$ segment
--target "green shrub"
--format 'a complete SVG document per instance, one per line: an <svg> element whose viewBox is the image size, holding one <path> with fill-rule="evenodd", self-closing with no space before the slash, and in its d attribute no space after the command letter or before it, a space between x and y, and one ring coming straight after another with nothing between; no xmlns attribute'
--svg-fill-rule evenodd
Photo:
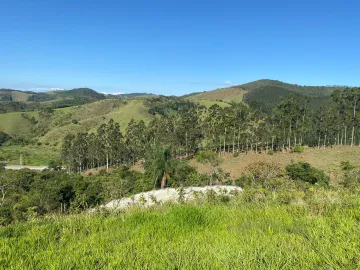
<svg viewBox="0 0 360 270"><path fill-rule="evenodd" d="M205 150L207 151L202 151L196 154L196 160L201 163L207 163L213 166L216 166L220 164L222 160L221 159L216 153L210 150Z"/></svg>
<svg viewBox="0 0 360 270"><path fill-rule="evenodd" d="M239 151L236 151L233 155L233 157L238 157L239 155Z"/></svg>
<svg viewBox="0 0 360 270"><path fill-rule="evenodd" d="M302 146L296 145L298 146L294 146L292 149L292 152L297 153L302 153L304 150L305 149L304 146Z"/></svg>
<svg viewBox="0 0 360 270"><path fill-rule="evenodd" d="M268 155L273 155L274 153L275 152L271 149L270 148L267 152Z"/></svg>
<svg viewBox="0 0 360 270"><path fill-rule="evenodd" d="M283 169L279 165L275 163L261 162L255 162L246 167L245 172L242 176L234 182L241 187L250 187L259 186L265 188L269 188L271 189L282 184L283 180L284 173Z"/></svg>
<svg viewBox="0 0 360 270"><path fill-rule="evenodd" d="M349 161L342 161L341 164L341 169L344 171L349 171L355 168L354 167Z"/></svg>
<svg viewBox="0 0 360 270"><path fill-rule="evenodd" d="M313 184L318 184L322 186L328 186L329 184L329 176L326 175L322 170L312 167L309 163L305 162L299 162L297 163L293 163L286 166L286 171L290 178L294 180L298 180L306 182Z"/></svg>

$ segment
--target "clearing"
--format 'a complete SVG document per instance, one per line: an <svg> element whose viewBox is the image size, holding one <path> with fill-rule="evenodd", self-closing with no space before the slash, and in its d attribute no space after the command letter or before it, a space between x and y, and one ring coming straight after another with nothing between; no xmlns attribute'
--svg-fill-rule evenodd
<svg viewBox="0 0 360 270"><path fill-rule="evenodd" d="M360 166L360 147L339 146L339 147L320 149L307 148L303 153L291 153L287 152L283 153L280 152L269 155L265 153L259 154L252 153L244 154L240 154L237 158L230 154L223 156L223 162L218 166L215 169L220 168L227 172L229 172L232 179L236 179L245 171L246 167L255 162L272 162L284 166L288 164L292 161L297 162L302 161L307 162L314 167L324 170L328 174L330 175L332 180L340 173L340 165L342 161L348 161L356 166ZM214 168L210 165L202 164L195 160L191 160L190 164L196 167L199 172L209 174L214 171Z"/></svg>

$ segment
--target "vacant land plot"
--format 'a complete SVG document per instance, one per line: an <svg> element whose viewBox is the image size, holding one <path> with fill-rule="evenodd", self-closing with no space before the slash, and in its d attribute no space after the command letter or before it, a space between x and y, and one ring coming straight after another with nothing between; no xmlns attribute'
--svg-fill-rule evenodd
<svg viewBox="0 0 360 270"><path fill-rule="evenodd" d="M255 162L273 162L284 166L292 161L296 162L303 161L310 163L314 167L322 169L334 179L340 171L340 165L342 161L348 161L355 165L360 166L360 147L337 147L322 149L316 149L308 148L302 153L276 153L273 155L269 155L265 153L261 154L250 153L246 154L240 154L237 158L230 154L223 156L223 162L217 167L219 167L230 173L232 178L237 178L245 171L246 167ZM197 167L200 172L209 174L215 169L210 165L202 164L192 160L191 164Z"/></svg>

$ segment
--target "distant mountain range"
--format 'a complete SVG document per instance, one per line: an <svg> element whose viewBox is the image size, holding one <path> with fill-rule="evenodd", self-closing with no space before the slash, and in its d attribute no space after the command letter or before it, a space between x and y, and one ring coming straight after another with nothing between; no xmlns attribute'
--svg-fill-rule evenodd
<svg viewBox="0 0 360 270"><path fill-rule="evenodd" d="M149 110L148 98L158 97L159 106L169 105L173 101L180 104L182 99L199 103L208 107L214 104L224 107L230 106L231 102L243 102L248 103L254 100L258 101L264 105L264 109L269 110L282 98L292 94L312 97L310 105L314 108L318 108L328 100L331 93L336 89L344 89L344 86L302 86L271 80L260 80L240 85L187 95L180 97L161 97L146 93L139 93L112 95L100 93L88 88L80 88L69 90L58 90L38 93L29 91L20 91L9 89L0 89L0 130L12 136L22 136L34 139L34 132L37 132L35 138L40 143L47 144L56 149L65 135L71 133L88 132L113 118L124 130L132 118L137 121L142 120L148 123L154 116ZM45 112L47 108L52 108L54 112L48 122L48 126L44 127L40 120L40 112Z"/></svg>
<svg viewBox="0 0 360 270"><path fill-rule="evenodd" d="M215 102L220 102L227 103L243 101L247 103L255 100L263 103L270 108L274 106L279 101L280 97L284 97L293 94L312 97L312 105L316 107L320 105L327 100L331 93L336 89L344 90L345 86L304 86L282 82L275 80L263 79L235 86L208 91L189 94L181 97L189 100L209 105ZM23 102L27 103L38 102L58 102L60 107L77 105L89 103L106 99L130 99L147 97L153 95L146 93L138 93L122 94L116 95L99 93L92 89L88 88L78 88L70 90L57 90L45 92L40 92L24 91L9 89L0 89L0 102Z"/></svg>

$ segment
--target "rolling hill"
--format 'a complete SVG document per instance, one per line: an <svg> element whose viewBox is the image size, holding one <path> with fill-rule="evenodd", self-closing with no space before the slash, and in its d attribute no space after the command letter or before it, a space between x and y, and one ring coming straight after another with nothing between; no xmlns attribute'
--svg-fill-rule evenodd
<svg viewBox="0 0 360 270"><path fill-rule="evenodd" d="M87 88L77 88L70 90L60 90L44 92L37 92L25 91L9 89L0 89L0 101L8 101L29 102L27 101L39 102L68 99L75 98L84 97L89 98L93 100L101 100L106 98L106 95L99 93L94 90Z"/></svg>
<svg viewBox="0 0 360 270"><path fill-rule="evenodd" d="M343 90L346 86L304 86L282 82L281 81L264 79L265 80L259 80L235 86L197 93L184 96L184 98L195 102L208 103L210 106L214 101L227 103L236 102L242 102L249 103L252 101L258 101L264 104L267 108L271 109L274 105L278 103L281 97L286 97L292 94L311 97L310 107L311 106L315 108L324 104L328 99L328 98L335 89Z"/></svg>
<svg viewBox="0 0 360 270"><path fill-rule="evenodd" d="M184 97L187 99L194 102L207 101L215 101L228 103L235 102L241 102L243 101L243 97L247 92L246 90L238 87L231 87L229 88L223 88L211 91L207 91L199 93L197 93Z"/></svg>
<svg viewBox="0 0 360 270"><path fill-rule="evenodd" d="M158 96L145 93L140 93L113 95L102 94L88 88L78 88L70 90L53 91L42 93L4 89L0 89L0 104L8 104L17 106L18 112L0 113L0 131L13 135L34 138L42 147L46 146L58 149L65 134L93 131L103 123L108 122L111 118L120 123L123 133L130 119L149 121L154 117L149 111L147 104L147 99ZM325 86L302 86L271 80L260 80L236 86L191 94L177 98L199 103L208 107L214 104L224 107L229 106L233 102L243 102L248 103L254 100L260 101L270 108L276 104L280 98L293 94L313 97L310 106L317 107L325 103L333 90L338 88L342 89L345 87ZM39 119L39 112L48 106L55 109L46 127L36 123ZM41 132L37 129L42 128Z"/></svg>

